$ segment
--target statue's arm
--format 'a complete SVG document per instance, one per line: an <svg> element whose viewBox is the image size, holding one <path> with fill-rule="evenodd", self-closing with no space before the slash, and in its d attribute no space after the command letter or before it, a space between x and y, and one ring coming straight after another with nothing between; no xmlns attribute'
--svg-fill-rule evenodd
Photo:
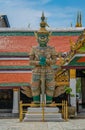
<svg viewBox="0 0 85 130"><path fill-rule="evenodd" d="M34 66L39 65L39 61L37 57L35 59L35 52L33 47L32 49L29 56L30 60L29 59L29 64Z"/></svg>
<svg viewBox="0 0 85 130"><path fill-rule="evenodd" d="M57 54L54 48L52 48L51 53L51 57L46 59L46 63L49 65L55 65L56 63L56 58Z"/></svg>
<svg viewBox="0 0 85 130"><path fill-rule="evenodd" d="M34 66L39 65L39 61L38 60L34 60L34 56L30 56L30 60L29 64Z"/></svg>
<svg viewBox="0 0 85 130"><path fill-rule="evenodd" d="M49 59L46 59L46 63L49 65L55 65L56 63L56 56L55 55L51 55L53 56Z"/></svg>

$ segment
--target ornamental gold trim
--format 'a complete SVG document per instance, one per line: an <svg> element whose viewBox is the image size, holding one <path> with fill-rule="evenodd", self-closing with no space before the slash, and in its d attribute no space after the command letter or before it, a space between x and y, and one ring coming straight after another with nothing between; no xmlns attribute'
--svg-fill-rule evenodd
<svg viewBox="0 0 85 130"><path fill-rule="evenodd" d="M76 78L76 69L70 69L70 78Z"/></svg>

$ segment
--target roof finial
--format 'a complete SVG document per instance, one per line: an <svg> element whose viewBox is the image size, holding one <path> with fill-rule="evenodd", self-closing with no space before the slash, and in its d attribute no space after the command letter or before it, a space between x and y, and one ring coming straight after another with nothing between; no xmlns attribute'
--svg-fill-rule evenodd
<svg viewBox="0 0 85 130"><path fill-rule="evenodd" d="M46 23L46 19L44 15L44 12L42 12L41 20L40 27L45 29L46 26L48 26L47 21Z"/></svg>
<svg viewBox="0 0 85 130"><path fill-rule="evenodd" d="M74 26L79 27L79 12L77 12L77 16L76 25Z"/></svg>
<svg viewBox="0 0 85 130"><path fill-rule="evenodd" d="M44 21L45 19L44 12L42 12L41 20Z"/></svg>
<svg viewBox="0 0 85 130"><path fill-rule="evenodd" d="M78 12L77 15L76 27L82 27L82 22L81 19L82 21L81 13L82 12Z"/></svg>
<svg viewBox="0 0 85 130"><path fill-rule="evenodd" d="M82 27L82 16L80 11L80 27Z"/></svg>
<svg viewBox="0 0 85 130"><path fill-rule="evenodd" d="M42 12L41 20L40 25L40 29L36 32L35 33L36 38L37 37L41 34L49 35L48 36L48 38L51 34L51 32L46 29L46 25L47 26L49 27L46 21L46 19L44 15L44 12Z"/></svg>
<svg viewBox="0 0 85 130"><path fill-rule="evenodd" d="M46 19L44 15L44 12L42 12L41 20L40 24L40 28L38 32L39 33L40 32L41 34L41 32L45 33L49 33L49 31L47 31L46 26L48 26L49 27L46 21Z"/></svg>

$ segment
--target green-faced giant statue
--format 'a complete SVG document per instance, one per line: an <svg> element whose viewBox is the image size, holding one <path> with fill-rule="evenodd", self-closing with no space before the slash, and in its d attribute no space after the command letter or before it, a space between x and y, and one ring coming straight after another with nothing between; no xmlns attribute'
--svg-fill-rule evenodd
<svg viewBox="0 0 85 130"><path fill-rule="evenodd" d="M52 100L55 88L55 74L53 68L52 70L52 65L55 65L56 63L56 53L54 47L49 46L48 44L49 38L51 33L50 32L46 30L47 23L45 21L44 13L42 13L41 21L40 25L40 29L35 34L37 39L38 45L39 46L32 47L32 49L30 53L30 65L33 65L34 67L33 71L32 72L32 82L31 87L33 99L34 103L40 103L40 95L42 94L43 97L41 98L44 98L44 95L46 95L46 103L52 103ZM43 100L44 102L44 99L42 99Z"/></svg>

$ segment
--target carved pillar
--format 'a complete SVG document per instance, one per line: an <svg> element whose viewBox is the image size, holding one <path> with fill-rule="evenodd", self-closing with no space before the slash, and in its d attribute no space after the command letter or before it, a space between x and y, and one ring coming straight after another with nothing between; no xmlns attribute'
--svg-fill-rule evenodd
<svg viewBox="0 0 85 130"><path fill-rule="evenodd" d="M76 107L76 70L74 69L70 69L70 86L72 89L72 94L75 96L71 97L70 96L71 104L72 106Z"/></svg>
<svg viewBox="0 0 85 130"><path fill-rule="evenodd" d="M13 108L12 113L19 113L19 89L14 88L13 91Z"/></svg>

